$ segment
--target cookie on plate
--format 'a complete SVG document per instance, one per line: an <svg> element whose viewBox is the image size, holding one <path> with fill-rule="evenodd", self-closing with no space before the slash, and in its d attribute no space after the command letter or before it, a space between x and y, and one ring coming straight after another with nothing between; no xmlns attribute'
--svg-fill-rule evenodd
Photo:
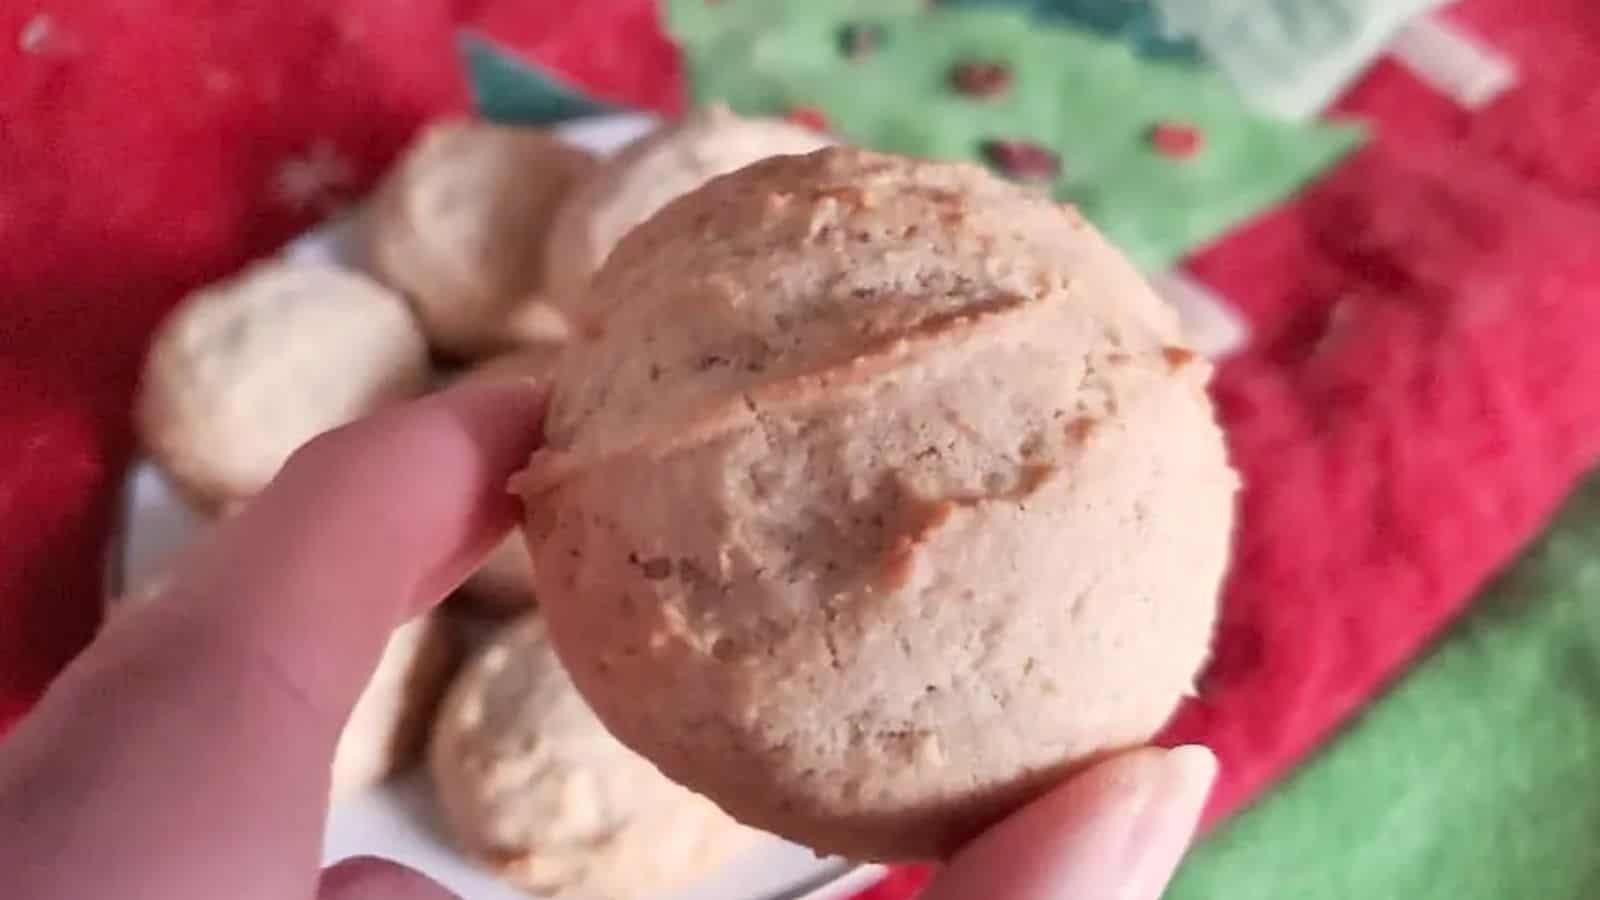
<svg viewBox="0 0 1600 900"><path fill-rule="evenodd" d="M430 749L430 766L447 823L467 852L517 885L538 895L596 900L637 900L662 895L711 873L748 845L755 834L733 822L709 801L678 786L610 736L580 697L547 641L539 614L532 612L506 626L464 667L449 691L436 722Z"/></svg>
<svg viewBox="0 0 1600 900"><path fill-rule="evenodd" d="M416 761L423 750L435 711L456 667L458 645L450 622L441 613L427 613L399 627L392 635L375 672L361 694L339 739L332 769L332 796L337 800L367 790Z"/></svg>
<svg viewBox="0 0 1600 900"><path fill-rule="evenodd" d="M823 851L868 859L940 858L1092 757L1147 741L1172 713L1206 659L1229 547L1236 484L1206 390L1211 365L1183 344L1176 315L1079 214L980 169L836 148L755 163L674 202L623 240L591 285L588 301L607 309L604 329L569 344L556 377L545 442L519 477L542 611L575 683L617 737L743 821Z"/></svg>
<svg viewBox="0 0 1600 900"><path fill-rule="evenodd" d="M538 307L544 280L544 248L553 215L570 187L595 166L591 155L542 131L460 120L433 124L416 142L379 188L370 223L370 257L380 278L409 296L431 342L443 353L459 359L496 354L526 342L551 337L529 307Z"/></svg>
<svg viewBox="0 0 1600 900"><path fill-rule="evenodd" d="M336 801L364 792L418 760L441 697L450 680L459 657L459 643L453 623L437 611L419 617L397 628L389 639L376 670L359 697L338 740L331 771L331 796ZM107 598L103 626L152 603L162 601L170 584L170 574L163 568L150 573L121 596Z"/></svg>
<svg viewBox="0 0 1600 900"><path fill-rule="evenodd" d="M577 301L588 281L623 235L675 198L694 189L710 179L772 155L806 153L833 142L822 134L778 119L741 118L723 106L715 105L695 110L674 124L642 137L597 168L566 198L557 214L547 248L546 269L550 298L568 309Z"/></svg>
<svg viewBox="0 0 1600 900"><path fill-rule="evenodd" d="M389 404L409 399L425 390L431 373L423 335L402 298L369 278L334 265L261 262L232 278L200 290L184 299L162 324L146 358L135 415L147 452L190 499L209 509L223 508L254 495L274 476L293 451L312 438Z"/></svg>
<svg viewBox="0 0 1600 900"><path fill-rule="evenodd" d="M463 594L478 608L491 613L504 614L524 611L535 605L532 578L532 565L520 525L504 539L462 587ZM468 371L463 377L469 379L532 379L548 383L553 375L562 347L556 344L536 344L485 362Z"/></svg>

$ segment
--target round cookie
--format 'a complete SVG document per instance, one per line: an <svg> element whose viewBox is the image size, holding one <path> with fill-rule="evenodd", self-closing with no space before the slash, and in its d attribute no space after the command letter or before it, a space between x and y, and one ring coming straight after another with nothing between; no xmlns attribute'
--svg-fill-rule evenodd
<svg viewBox="0 0 1600 900"><path fill-rule="evenodd" d="M578 694L547 641L542 620L532 612L503 628L464 668L449 691L434 727L429 761L445 819L467 851L516 885L542 896L622 900L660 896L712 872L745 846L754 834L731 820L709 801L678 786L609 735Z"/></svg>
<svg viewBox="0 0 1600 900"><path fill-rule="evenodd" d="M335 802L367 790L417 760L440 699L458 660L457 643L450 622L438 613L429 613L400 626L390 637L376 670L358 699L339 738L331 770L331 796ZM162 598L170 583L166 569L154 571L119 597L107 598L102 626Z"/></svg>
<svg viewBox="0 0 1600 900"><path fill-rule="evenodd" d="M756 163L673 203L622 241L590 288L607 327L568 346L557 375L543 447L514 482L525 498L538 590L552 637L583 693L616 736L743 821L824 851L873 860L942 857L1097 754L1144 743L1167 720L1206 659L1228 552L1236 484L1206 391L1210 364L1181 344L1175 313L1078 214L978 169L837 148Z"/></svg>
<svg viewBox="0 0 1600 900"><path fill-rule="evenodd" d="M504 614L520 612L535 606L532 578L532 564L521 527L517 527L499 544L481 566L463 585L463 593L476 606L490 612ZM529 345L517 352L494 358L472 369L462 377L470 379L526 378L550 382L562 347L558 344Z"/></svg>
<svg viewBox="0 0 1600 900"><path fill-rule="evenodd" d="M332 794L336 801L375 786L416 760L424 747L431 721L457 663L457 646L449 622L439 613L428 613L400 626L392 635L375 672L359 698L339 738L332 769Z"/></svg>
<svg viewBox="0 0 1600 900"><path fill-rule="evenodd" d="M379 277L409 296L431 342L445 354L464 359L494 354L527 342L549 337L527 307L540 304L545 243L554 214L570 187L595 166L591 155L540 131L464 121L449 121L429 127L385 180L374 207L370 245L372 262Z"/></svg>
<svg viewBox="0 0 1600 900"><path fill-rule="evenodd" d="M713 178L772 155L806 153L832 143L825 135L781 120L738 117L724 106L714 105L694 110L676 123L640 138L600 166L569 194L556 216L547 248L546 267L549 294L556 303L570 309L614 246L630 230L672 200Z"/></svg>
<svg viewBox="0 0 1600 900"><path fill-rule="evenodd" d="M250 497L264 487L295 449L319 434L425 390L430 374L425 340L402 299L365 276L331 265L265 262L186 297L162 325L146 357L135 417L146 449L187 495L205 507L216 508Z"/></svg>

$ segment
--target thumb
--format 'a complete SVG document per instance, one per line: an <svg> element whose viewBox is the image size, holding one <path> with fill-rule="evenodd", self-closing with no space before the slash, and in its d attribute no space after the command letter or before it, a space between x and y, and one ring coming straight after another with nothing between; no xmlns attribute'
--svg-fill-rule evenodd
<svg viewBox="0 0 1600 900"><path fill-rule="evenodd" d="M1217 769L1216 757L1205 747L1192 746L1170 750L1147 748L1114 757L1089 769L996 826L959 852L924 894L921 900L958 900L979 896L1002 900L1060 900L1064 898L1095 898L1099 900L1158 900L1192 839Z"/></svg>
<svg viewBox="0 0 1600 900"><path fill-rule="evenodd" d="M317 900L459 900L458 896L419 872L394 862L376 857L353 857L341 861L323 871L318 883Z"/></svg>

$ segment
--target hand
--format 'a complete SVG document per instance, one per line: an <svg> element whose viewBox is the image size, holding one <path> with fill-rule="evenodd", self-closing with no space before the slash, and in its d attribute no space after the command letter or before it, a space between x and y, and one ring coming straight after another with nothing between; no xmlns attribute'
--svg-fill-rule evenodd
<svg viewBox="0 0 1600 900"><path fill-rule="evenodd" d="M116 897L125 900L438 900L452 895L418 873L380 860L358 859L320 870L330 762L342 726L396 626L436 603L466 576L513 523L519 511L503 485L537 445L544 399L534 385L496 383L459 387L329 434L299 452L263 495L184 555L156 601L119 615L56 681L36 708L0 746L0 866L9 896L51 900ZM1152 900L1158 896L1189 839L1215 767L1209 752L1143 750L1102 763L991 830L958 856L926 894L928 900L1070 898Z"/></svg>
<svg viewBox="0 0 1600 900"><path fill-rule="evenodd" d="M1187 849L1217 769L1216 759L1207 748L1190 746L1171 750L1149 748L1133 751L1097 764L992 828L958 853L919 900L1158 900Z"/></svg>

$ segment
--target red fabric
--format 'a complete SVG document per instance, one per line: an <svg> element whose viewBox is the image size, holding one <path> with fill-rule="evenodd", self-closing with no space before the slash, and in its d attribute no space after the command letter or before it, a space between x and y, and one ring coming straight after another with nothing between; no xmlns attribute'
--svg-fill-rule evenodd
<svg viewBox="0 0 1600 900"><path fill-rule="evenodd" d="M894 868L881 880L871 887L853 896L852 900L902 900L916 895L930 881L934 869L926 866L902 866Z"/></svg>
<svg viewBox="0 0 1600 900"><path fill-rule="evenodd" d="M1474 0L1452 14L1524 62L1528 86L1470 117L1390 65L1381 67L1343 105L1381 121L1384 139L1307 197L1201 255L1194 270L1240 304L1259 325L1259 345L1223 370L1217 388L1236 458L1250 484L1214 667L1167 737L1217 746L1226 764L1211 814L1236 808L1296 761L1387 680L1537 528L1575 476L1600 454L1600 368L1585 343L1600 324L1600 220L1557 194L1593 200L1600 178L1600 146L1587 67L1600 43L1588 0ZM270 249L331 205L359 194L423 119L465 106L449 31L467 23L546 62L601 95L648 108L671 109L681 95L676 63L658 30L651 0L590 0L583 4L513 0L281 0L256 10L217 0L146 4L59 0L19 48L32 11L0 8L0 398L0 725L21 711L88 636L96 618L103 539L120 470L132 447L126 414L143 342L157 318L186 290ZM318 155L344 161L321 193L297 198L276 184L286 161ZM903 897L922 877L909 872L873 900Z"/></svg>
<svg viewBox="0 0 1600 900"><path fill-rule="evenodd" d="M1451 9L1451 17L1520 64L1522 85L1483 111L1469 114L1392 63L1382 63L1341 102L1338 111L1374 122L1383 139L1300 199L1199 255L1190 268L1247 313L1257 332L1250 352L1222 368L1215 390L1246 485L1235 568L1227 588L1215 656L1199 692L1163 736L1164 743L1203 742L1218 750L1224 765L1206 817L1211 825L1267 788L1386 685L1463 607L1477 588L1539 529L1577 477L1600 457L1600 352L1589 345L1600 331L1600 133L1600 95L1592 89L1592 61L1600 57L1600 8L1585 0L1474 0ZM921 870L886 883L860 900L901 900L920 889Z"/></svg>
<svg viewBox="0 0 1600 900"><path fill-rule="evenodd" d="M1380 123L1386 140L1422 147L1450 142L1498 160L1568 197L1600 203L1600 113L1600 92L1594 91L1593 61L1600 56L1600 6L1588 0L1470 0L1447 9L1447 19L1518 65L1519 85L1481 111L1469 112L1420 82L1393 62L1384 61L1345 97L1336 110Z"/></svg>
<svg viewBox="0 0 1600 900"><path fill-rule="evenodd" d="M43 15L30 4L0 4L0 399L0 684L0 731L36 697L53 673L87 641L97 618L103 547L118 478L132 446L127 412L144 342L155 322L183 292L275 247L332 205L360 194L423 119L467 106L451 34L457 24L479 27L513 48L532 51L558 71L617 101L667 111L683 96L675 55L657 25L653 0L586 0L577 16L568 2L411 0L289 0L243 5L225 0L175 0L162 4L59 0ZM324 192L299 198L276 185L286 163L319 156L340 159Z"/></svg>
<svg viewBox="0 0 1600 900"><path fill-rule="evenodd" d="M1588 0L1533 0L1523 3L1500 0L1476 0L1453 10L1452 17L1467 29L1486 38L1495 48L1520 63L1523 85L1471 119L1462 137L1470 146L1506 162L1563 193L1591 202L1600 202L1600 91L1596 91L1595 63L1600 57L1600 5Z"/></svg>
<svg viewBox="0 0 1600 900"><path fill-rule="evenodd" d="M1459 112L1434 102L1409 75L1385 66L1346 102L1350 111L1414 109L1419 113L1297 200L1192 260L1191 270L1246 312L1256 330L1250 351L1222 368L1214 390L1245 485L1234 567L1226 590L1215 655L1198 692L1163 736L1164 743L1203 742L1217 751L1224 766L1206 815L1211 825L1267 788L1389 682L1461 610L1479 586L1540 528L1577 479L1600 454L1600 276L1600 211L1541 185L1472 147ZM902 900L921 888L921 870L885 883L857 900ZM1424 102L1395 106L1408 93Z"/></svg>
<svg viewBox="0 0 1600 900"><path fill-rule="evenodd" d="M1224 767L1210 807L1213 818L1235 809L1291 766L1388 681L1540 527L1578 477L1600 457L1600 355L1592 345L1600 330L1600 210L1564 200L1483 157L1458 149L1403 150L1381 142L1352 161L1301 201L1221 245L1194 263L1196 273L1244 306L1260 328L1249 354L1223 367L1215 391L1245 485L1239 536L1215 653L1199 693L1165 735L1168 741L1202 741L1218 751Z"/></svg>
<svg viewBox="0 0 1600 900"><path fill-rule="evenodd" d="M1450 17L1519 64L1521 85L1484 110L1469 114L1392 63L1379 64L1341 103L1337 111L1373 122L1382 139L1301 198L1193 259L1190 268L1243 310L1257 329L1250 353L1222 368L1215 391L1246 486L1238 544L1216 647L1199 699L1187 705L1163 738L1208 743L1223 757L1223 771L1208 811L1212 823L1269 786L1395 676L1544 522L1576 478L1600 457L1600 356L1588 344L1600 321L1600 137L1575 123L1600 121L1589 70L1600 51L1600 10L1585 0L1473 0L1450 9Z"/></svg>

